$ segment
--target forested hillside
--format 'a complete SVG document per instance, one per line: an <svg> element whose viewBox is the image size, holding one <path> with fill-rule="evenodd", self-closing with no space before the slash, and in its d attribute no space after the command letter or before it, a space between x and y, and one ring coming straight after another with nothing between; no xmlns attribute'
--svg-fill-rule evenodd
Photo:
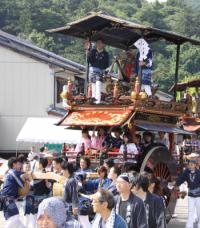
<svg viewBox="0 0 200 228"><path fill-rule="evenodd" d="M70 59L84 64L84 52L82 42L83 41L56 34L48 34L45 30L62 26L76 19L83 17L90 11L102 11L112 15L136 22L153 26L159 28L173 31L182 34L186 36L200 39L200 19L199 0L169 0L165 3L149 3L144 0L45 0L0 0L0 28L5 31L18 36L28 39L37 45L59 54ZM175 69L175 46L167 44L163 41L152 45L154 53L154 77L155 81L159 82L161 88L167 91L171 84ZM200 76L200 48L186 44L181 47L180 70L180 80L187 77Z"/></svg>

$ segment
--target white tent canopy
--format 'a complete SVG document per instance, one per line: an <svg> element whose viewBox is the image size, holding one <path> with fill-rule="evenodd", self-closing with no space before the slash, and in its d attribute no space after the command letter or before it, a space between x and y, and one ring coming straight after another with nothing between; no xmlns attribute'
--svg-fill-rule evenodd
<svg viewBox="0 0 200 228"><path fill-rule="evenodd" d="M59 119L51 118L34 118L30 117L32 118L28 118L17 137L16 141L19 142L43 143L49 143L53 144L64 143L76 144L80 142L81 136L81 131L79 130L66 129L66 127L58 126L54 125L59 121Z"/></svg>

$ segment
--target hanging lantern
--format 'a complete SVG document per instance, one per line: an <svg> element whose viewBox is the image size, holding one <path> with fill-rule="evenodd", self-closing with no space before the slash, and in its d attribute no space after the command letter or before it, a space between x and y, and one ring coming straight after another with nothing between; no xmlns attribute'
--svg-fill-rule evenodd
<svg viewBox="0 0 200 228"><path fill-rule="evenodd" d="M148 96L146 92L144 90L142 93L142 90L139 94L139 98L143 100L146 99L147 99Z"/></svg>

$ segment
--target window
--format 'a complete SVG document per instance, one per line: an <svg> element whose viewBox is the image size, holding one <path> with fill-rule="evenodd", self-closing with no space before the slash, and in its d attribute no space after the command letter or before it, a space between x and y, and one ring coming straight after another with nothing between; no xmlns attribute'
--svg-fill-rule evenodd
<svg viewBox="0 0 200 228"><path fill-rule="evenodd" d="M58 77L56 77L56 103L58 103L62 102L62 97L61 99L60 95L63 90L63 86L66 85L67 85L68 80L64 78ZM82 93L83 95L84 91L84 86L85 80L81 78L75 76L74 79L73 95L77 95Z"/></svg>

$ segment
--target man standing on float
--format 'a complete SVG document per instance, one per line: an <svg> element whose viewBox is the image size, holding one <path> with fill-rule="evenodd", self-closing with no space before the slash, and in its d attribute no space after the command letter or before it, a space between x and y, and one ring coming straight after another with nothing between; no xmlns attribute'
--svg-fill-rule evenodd
<svg viewBox="0 0 200 228"><path fill-rule="evenodd" d="M136 73L140 79L141 85L141 91L145 91L146 92L148 96L152 96L151 87L152 66L153 60L153 56L152 51L149 47L147 42L143 39L140 39L136 41L134 45L138 48L139 51L138 52L136 56Z"/></svg>
<svg viewBox="0 0 200 228"><path fill-rule="evenodd" d="M105 71L105 70L109 65L109 57L108 53L105 49L105 47L104 40L99 38L96 42L96 46L95 48L91 48L91 42L87 41L85 43L85 47L87 51L87 60L89 64L89 83L93 84L92 85L92 97L96 99L96 104L99 104L101 101L101 95L103 79L103 75Z"/></svg>

